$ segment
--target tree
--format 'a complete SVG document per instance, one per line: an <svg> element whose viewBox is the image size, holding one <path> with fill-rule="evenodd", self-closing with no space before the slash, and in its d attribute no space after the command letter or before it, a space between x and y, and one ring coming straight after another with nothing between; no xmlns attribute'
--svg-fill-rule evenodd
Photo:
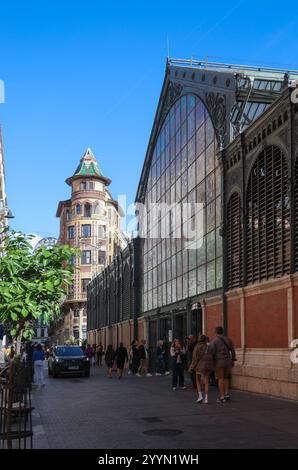
<svg viewBox="0 0 298 470"><path fill-rule="evenodd" d="M76 250L68 245L58 245L48 248L43 246L34 252L30 243L31 236L27 236L20 232L10 231L6 228L2 233L3 240L0 249L0 321L4 326L5 331L14 339L30 339L34 332L33 328L37 320L43 315L45 322L56 320L62 315L60 307L65 296L65 288L71 283L73 268L69 262L71 255L75 255Z"/></svg>

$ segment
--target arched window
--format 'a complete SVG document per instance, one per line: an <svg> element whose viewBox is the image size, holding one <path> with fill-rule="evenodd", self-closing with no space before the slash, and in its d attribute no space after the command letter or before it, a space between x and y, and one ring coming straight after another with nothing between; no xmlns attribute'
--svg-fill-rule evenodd
<svg viewBox="0 0 298 470"><path fill-rule="evenodd" d="M86 203L84 207L84 216L87 217L91 217L91 205L90 203Z"/></svg>
<svg viewBox="0 0 298 470"><path fill-rule="evenodd" d="M78 204L76 206L76 213L77 215L81 214L81 206L82 205Z"/></svg>
<svg viewBox="0 0 298 470"><path fill-rule="evenodd" d="M229 289L240 287L242 284L242 239L243 241L241 218L241 204L240 195L235 192L230 198L227 210L227 217L228 221L227 226L227 253L228 275L228 285Z"/></svg>
<svg viewBox="0 0 298 470"><path fill-rule="evenodd" d="M268 146L261 152L253 166L250 175L247 190L247 199L246 203L247 213L247 282L252 283L284 275L290 272L290 209L288 191L288 172L286 160L282 151L277 146Z"/></svg>

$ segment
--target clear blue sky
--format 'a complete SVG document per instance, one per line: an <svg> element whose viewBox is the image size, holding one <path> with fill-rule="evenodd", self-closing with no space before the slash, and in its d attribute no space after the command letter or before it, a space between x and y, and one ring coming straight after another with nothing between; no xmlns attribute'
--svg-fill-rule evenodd
<svg viewBox="0 0 298 470"><path fill-rule="evenodd" d="M1 2L0 51L0 79L4 80L6 88L6 103L0 105L0 119L3 131L8 199L15 216L13 223L14 228L44 236L58 234L58 222L55 216L58 201L69 197L68 186L63 182L75 169L86 147L90 146L97 158L104 174L113 180L111 187L114 197L125 192L133 202L164 75L167 49L166 38L168 34L171 57L198 58L212 56L210 60L298 68L298 17L294 2L285 4L275 1L187 1L79 1L17 1Z"/></svg>

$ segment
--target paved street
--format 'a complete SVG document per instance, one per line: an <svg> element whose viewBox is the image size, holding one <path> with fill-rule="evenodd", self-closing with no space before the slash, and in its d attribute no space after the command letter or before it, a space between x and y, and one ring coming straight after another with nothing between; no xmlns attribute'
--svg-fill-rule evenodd
<svg viewBox="0 0 298 470"><path fill-rule="evenodd" d="M169 377L137 377L125 376L121 382L114 376L112 380L107 378L103 370L95 368L90 378L69 378L47 379L47 386L41 391L34 390L33 399L35 407L34 418L34 448L95 448L99 449L110 448L180 448L184 449L217 448L298 448L298 429L297 425L298 403L239 392L233 392L233 401L224 405L216 403L217 391L212 388L209 405L198 405L195 401L195 395L189 384L187 390L172 391Z"/></svg>

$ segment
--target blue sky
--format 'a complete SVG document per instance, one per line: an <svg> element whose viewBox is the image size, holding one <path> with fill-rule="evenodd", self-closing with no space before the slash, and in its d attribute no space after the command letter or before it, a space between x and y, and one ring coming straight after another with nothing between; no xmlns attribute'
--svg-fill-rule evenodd
<svg viewBox="0 0 298 470"><path fill-rule="evenodd" d="M58 1L11 1L1 3L0 54L0 77L5 83L5 103L0 105L0 118L4 144L8 200L15 217L13 227L29 233L58 236L58 223L55 214L58 201L69 198L69 188L64 182L74 171L86 147L90 146L97 158L104 174L112 179L111 190L115 198L120 194L126 193L129 201L133 202L164 75L168 35L171 57L202 58L209 56L209 60L294 68L298 69L298 15L293 4L284 8L279 2L233 1L229 2L171 1Z"/></svg>

